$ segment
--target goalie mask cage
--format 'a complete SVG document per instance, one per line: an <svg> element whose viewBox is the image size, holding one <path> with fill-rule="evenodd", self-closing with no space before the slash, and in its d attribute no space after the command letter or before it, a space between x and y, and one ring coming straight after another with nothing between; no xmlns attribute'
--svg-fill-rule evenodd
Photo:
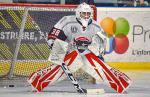
<svg viewBox="0 0 150 97"><path fill-rule="evenodd" d="M48 34L52 27L56 24L58 20L64 16L70 15L74 15L75 13L75 9L77 5L67 5L47 4L0 4L0 85L5 85L14 84L19 81L18 80L23 80L19 82L23 83L25 83L28 76L33 72L35 72L40 69L48 67L51 63L47 60L49 56L50 52L47 43L45 39L48 35ZM93 18L96 19L96 9L93 5L92 7L94 11L94 13ZM83 71L79 71L74 75L81 75ZM83 74L82 80L83 78L87 79L86 74ZM36 26L37 24L41 32L39 33L37 28Z"/></svg>

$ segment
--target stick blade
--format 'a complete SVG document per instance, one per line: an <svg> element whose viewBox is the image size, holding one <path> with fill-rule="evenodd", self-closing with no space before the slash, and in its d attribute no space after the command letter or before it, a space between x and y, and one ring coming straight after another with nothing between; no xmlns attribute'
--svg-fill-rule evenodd
<svg viewBox="0 0 150 97"><path fill-rule="evenodd" d="M104 89L87 89L87 94L101 94L105 93Z"/></svg>

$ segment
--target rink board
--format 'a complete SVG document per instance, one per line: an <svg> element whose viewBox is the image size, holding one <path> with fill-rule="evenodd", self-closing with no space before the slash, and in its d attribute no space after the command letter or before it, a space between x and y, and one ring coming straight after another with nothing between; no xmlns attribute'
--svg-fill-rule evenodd
<svg viewBox="0 0 150 97"><path fill-rule="evenodd" d="M20 75L27 76L31 74L33 72L42 68L46 68L46 67L50 66L51 63L49 62L42 62L38 61L40 62L17 62L14 69L14 74L16 75ZM128 70L133 71L131 70L135 71L134 70L146 71L150 71L150 62L107 62L109 65L119 70ZM6 62L0 62L0 76L6 75L9 71L10 66L10 62L4 61Z"/></svg>

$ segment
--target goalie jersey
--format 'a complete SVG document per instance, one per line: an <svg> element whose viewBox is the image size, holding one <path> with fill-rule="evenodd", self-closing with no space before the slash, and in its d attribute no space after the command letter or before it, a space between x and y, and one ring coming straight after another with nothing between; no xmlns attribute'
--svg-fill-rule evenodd
<svg viewBox="0 0 150 97"><path fill-rule="evenodd" d="M87 27L82 26L82 23L77 19L75 15L71 15L73 16L65 16L56 23L50 32L48 36L48 40L52 39L55 40L56 38L67 42L68 43L74 43L76 41L79 45L80 43L81 41L85 43L83 44L87 44L87 45L91 43L92 41L93 36L97 34L98 33L100 33L104 35L105 36L106 36L102 29L100 27L95 20L91 19L90 20ZM103 38L102 40L100 36L99 39L100 37L99 41L100 40L101 47L104 47L103 42ZM80 42L78 42L79 40ZM82 46L82 43L81 44Z"/></svg>

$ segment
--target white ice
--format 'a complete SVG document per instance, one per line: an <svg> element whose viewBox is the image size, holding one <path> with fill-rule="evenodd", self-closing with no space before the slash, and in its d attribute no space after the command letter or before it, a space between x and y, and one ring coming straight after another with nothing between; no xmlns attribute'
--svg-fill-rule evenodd
<svg viewBox="0 0 150 97"><path fill-rule="evenodd" d="M59 84L57 85L47 87L44 91L39 93L33 92L31 92L31 87L28 86L24 87L16 87L18 86L12 87L0 87L0 97L150 97L150 72L146 72L140 71L142 72L136 71L137 72L129 71L131 72L126 72L132 80L132 84L131 85L125 93L121 94L119 94L112 90L112 89L102 82L103 83L91 85L92 84L83 84L83 82L80 83L82 87L89 88L102 88L106 91L105 92L104 94L82 94L76 93L76 92L73 86L69 81L57 83Z"/></svg>

